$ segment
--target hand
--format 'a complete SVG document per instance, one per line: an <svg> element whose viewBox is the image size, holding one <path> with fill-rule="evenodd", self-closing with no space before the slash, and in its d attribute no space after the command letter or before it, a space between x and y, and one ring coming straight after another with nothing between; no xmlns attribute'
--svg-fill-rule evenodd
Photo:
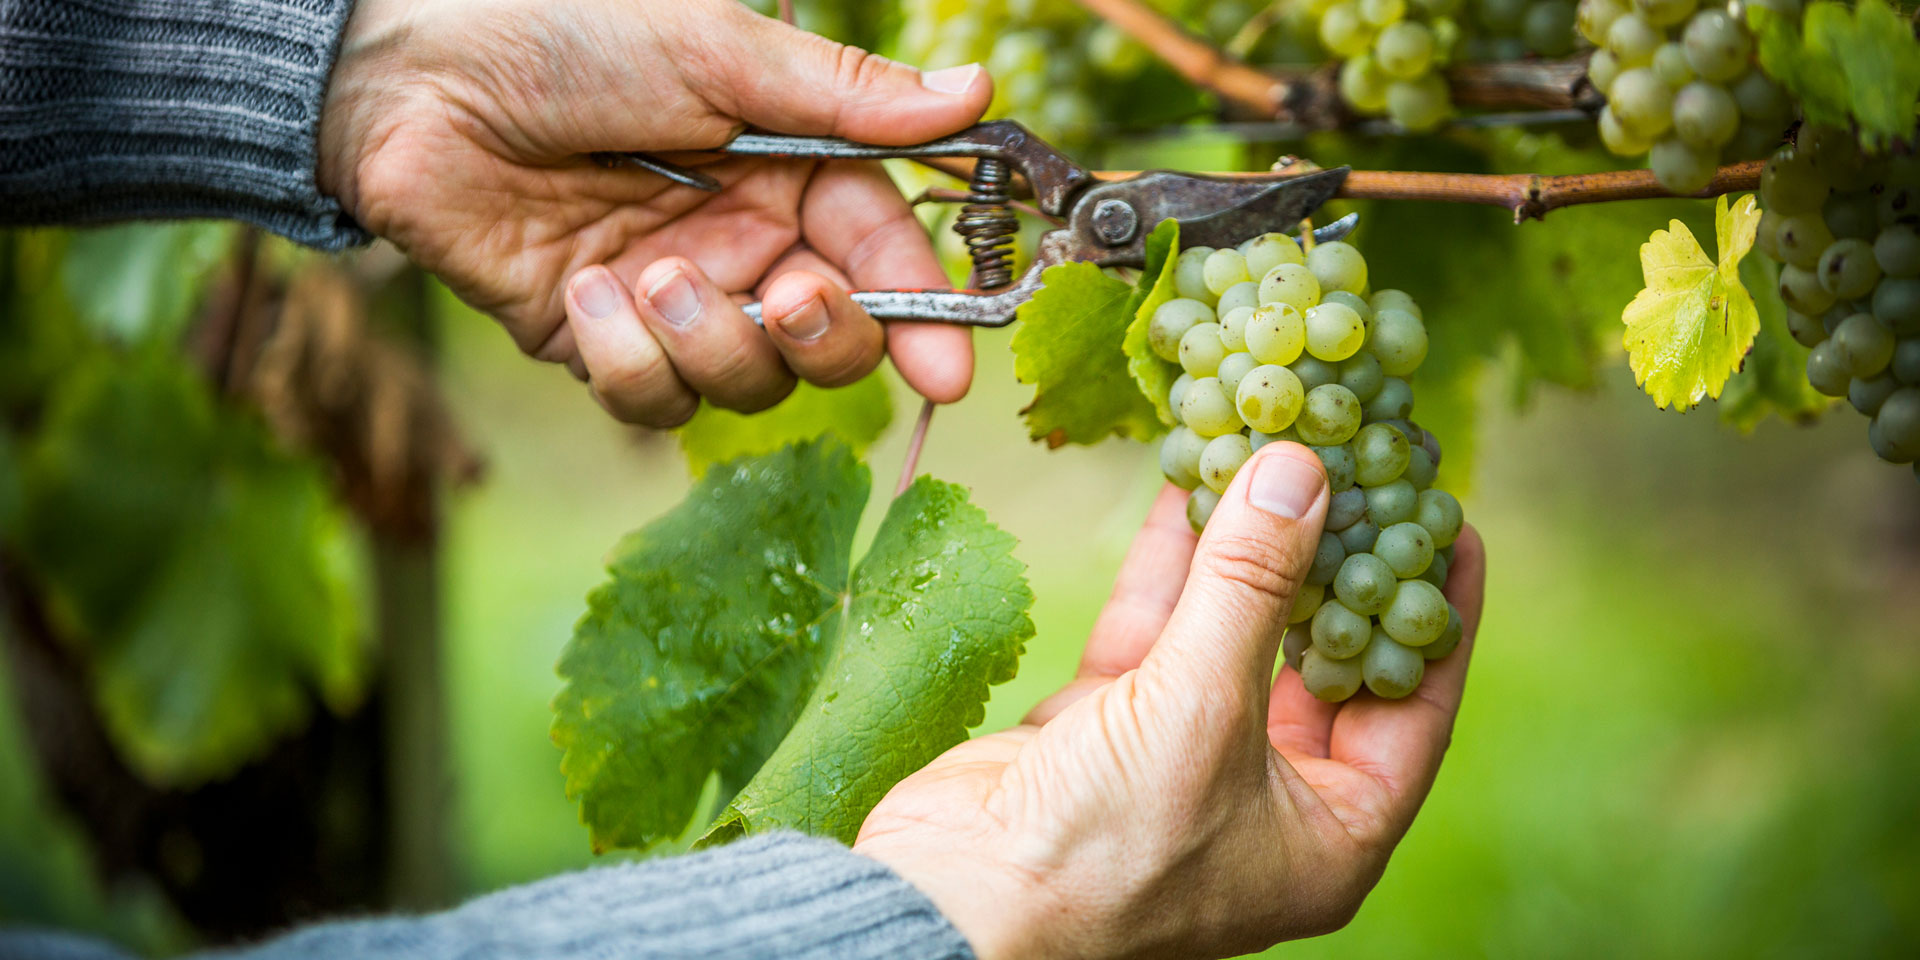
<svg viewBox="0 0 1920 960"><path fill-rule="evenodd" d="M571 367L614 416L657 427L690 418L700 398L747 412L774 404L801 378L830 387L857 380L889 352L906 381L931 400L950 403L965 394L973 366L968 332L933 324L878 324L844 294L847 287L941 287L947 284L923 229L877 164L725 158L703 165L726 189L711 195L635 169L605 169L589 156L604 151L674 152L713 149L750 124L778 132L836 136L885 144L912 144L960 130L977 119L991 98L991 81L976 65L927 73L794 29L729 0L360 0L348 27L322 116L320 183L354 218L445 280L462 299L500 319L524 352ZM743 315L732 295L750 293L767 305L765 332Z"/></svg>
<svg viewBox="0 0 1920 960"><path fill-rule="evenodd" d="M1457 710L1480 609L1485 562L1477 534L1463 533L1445 592L1464 618L1466 638L1454 654L1429 664L1423 684L1406 701L1384 701L1365 692L1338 706L1315 700L1290 668L1270 683L1290 607L1316 549L1329 499L1316 455L1293 443L1266 446L1239 472L1197 543L1185 520L1183 491L1167 488L1136 540L1085 650L1077 680L1036 708L1021 727L961 744L895 787L868 816L854 850L889 865L929 895L985 959L1069 957L1219 957L1255 951L1280 941L1328 932L1348 922L1376 882L1434 780Z"/></svg>

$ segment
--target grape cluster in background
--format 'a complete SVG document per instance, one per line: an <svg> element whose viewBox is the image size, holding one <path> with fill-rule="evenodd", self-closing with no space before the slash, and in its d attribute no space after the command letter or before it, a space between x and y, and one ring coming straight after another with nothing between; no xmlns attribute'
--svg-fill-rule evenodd
<svg viewBox="0 0 1920 960"><path fill-rule="evenodd" d="M1867 440L1879 458L1897 464L1911 463L1920 477L1920 159L1912 155L1877 157L1864 154L1851 131L1803 126L1794 142L1774 152L1763 172L1759 197L1763 212L1755 239L1756 248L1780 265L1779 291L1793 338L1810 349L1807 366L1808 382L1823 395L1845 399L1870 421Z"/></svg>
<svg viewBox="0 0 1920 960"><path fill-rule="evenodd" d="M1409 295L1389 288L1369 293L1367 263L1356 248L1343 242L1320 243L1305 251L1287 235L1269 232L1232 249L1192 248L1182 251L1174 265L1177 297L1159 306L1150 319L1148 342L1157 355L1184 368L1167 398L1177 424L1161 444L1161 466L1169 481L1189 490L1188 521L1202 529L1233 478L1258 448L1277 439L1302 443L1314 450L1327 470L1331 494L1324 532L1293 613L1284 651L1311 693L1326 701L1344 701L1364 686L1380 697L1403 698L1419 686L1426 661L1446 656L1461 640L1461 618L1441 593L1464 520L1458 500L1433 486L1441 454L1436 438L1410 421L1414 399L1408 379L1426 358L1429 343L1421 309Z"/></svg>
<svg viewBox="0 0 1920 960"><path fill-rule="evenodd" d="M1663 186L1680 194L1706 189L1721 161L1760 158L1777 145L1794 117L1792 100L1753 63L1754 38L1743 18L1745 4L1764 5L1798 21L1801 0L1749 0L1731 5L1683 0L1580 0L1577 25L1583 37L1599 46L1588 63L1588 80L1608 99L1597 123L1605 148L1620 156L1648 156L1650 168Z"/></svg>

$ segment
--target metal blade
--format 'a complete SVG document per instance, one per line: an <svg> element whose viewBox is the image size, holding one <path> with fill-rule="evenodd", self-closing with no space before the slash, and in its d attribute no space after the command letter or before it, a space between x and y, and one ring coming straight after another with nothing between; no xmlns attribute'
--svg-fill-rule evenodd
<svg viewBox="0 0 1920 960"><path fill-rule="evenodd" d="M1342 167L1311 174L1270 181L1253 181L1233 205L1219 210L1180 217L1181 246L1231 246L1262 232L1288 230L1337 194L1347 175L1349 168Z"/></svg>

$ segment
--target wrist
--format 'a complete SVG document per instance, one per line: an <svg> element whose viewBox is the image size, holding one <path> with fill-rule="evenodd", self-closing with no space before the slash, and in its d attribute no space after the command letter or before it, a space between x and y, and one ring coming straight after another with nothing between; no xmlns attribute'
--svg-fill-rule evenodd
<svg viewBox="0 0 1920 960"><path fill-rule="evenodd" d="M856 842L852 851L881 863L925 895L971 946L978 960L1042 960L1066 955L1059 948L1055 936L1066 928L1066 918L1038 873L1012 871L1002 862L944 850L929 851L895 837L879 836Z"/></svg>
<svg viewBox="0 0 1920 960"><path fill-rule="evenodd" d="M318 137L316 179L322 193L337 199L350 214L359 217L358 173L370 144L378 143L377 120L398 99L405 85L401 53L419 5L419 0L358 0L342 35L323 104Z"/></svg>

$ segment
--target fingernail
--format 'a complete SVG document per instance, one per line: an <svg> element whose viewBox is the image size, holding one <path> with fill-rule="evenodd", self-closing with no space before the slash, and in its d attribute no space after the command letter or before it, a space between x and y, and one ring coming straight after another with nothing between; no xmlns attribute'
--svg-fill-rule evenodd
<svg viewBox="0 0 1920 960"><path fill-rule="evenodd" d="M982 69L978 62L921 73L921 84L925 89L944 94L962 94L970 88Z"/></svg>
<svg viewBox="0 0 1920 960"><path fill-rule="evenodd" d="M805 306L780 321L780 327L786 334L796 340L803 341L815 340L825 333L829 324L829 315L821 300L816 296Z"/></svg>
<svg viewBox="0 0 1920 960"><path fill-rule="evenodd" d="M700 298L684 274L676 270L652 286L646 294L647 300L669 323L677 327L685 326L697 319L702 309Z"/></svg>
<svg viewBox="0 0 1920 960"><path fill-rule="evenodd" d="M603 320L615 315L619 308L619 295L609 274L603 270L595 269L581 274L574 284L574 298L579 307L590 319Z"/></svg>
<svg viewBox="0 0 1920 960"><path fill-rule="evenodd" d="M1283 455L1273 455L1262 459L1258 464L1249 491L1249 501L1255 506L1270 513L1289 519L1299 519L1314 504L1324 484L1320 471L1299 459Z"/></svg>

